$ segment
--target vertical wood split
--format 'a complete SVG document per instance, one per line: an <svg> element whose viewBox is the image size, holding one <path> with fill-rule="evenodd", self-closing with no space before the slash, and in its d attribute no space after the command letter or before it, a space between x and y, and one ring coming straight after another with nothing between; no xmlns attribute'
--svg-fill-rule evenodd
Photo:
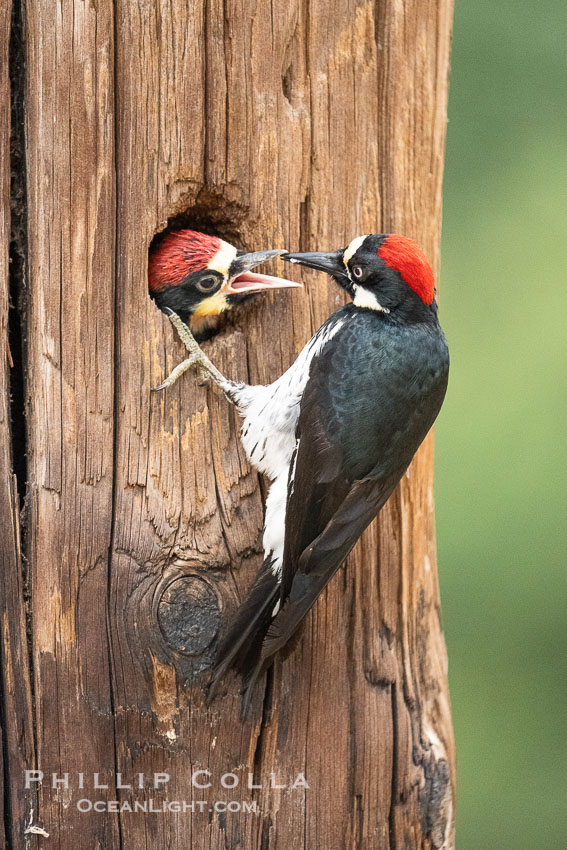
<svg viewBox="0 0 567 850"><path fill-rule="evenodd" d="M202 690L225 612L242 597L261 561L262 488L240 445L238 416L213 387L200 387L191 371L167 394L149 392L183 353L168 323L147 295L147 253L152 239L171 221L211 229L242 246L333 249L362 232L399 231L418 239L438 267L442 180L452 0L323 2L298 0L277 7L255 2L150 3L137 0L62 0L55 15L49 0L23 3L28 287L25 408L27 435L27 521L25 549L31 580L27 637L17 494L13 473L8 355L0 363L0 466L2 639L1 748L5 844L14 850L37 847L42 839L26 828L43 827L58 850L105 848L256 848L301 847L448 850L453 847L454 759L444 643L439 621L432 487L432 440L429 436L400 487L314 607L296 651L278 660L256 696L250 719L240 722L239 683L233 678L209 709ZM274 293L248 303L206 347L215 364L232 378L266 383L290 365L310 335L343 300L331 282L307 273L304 293ZM11 10L3 5L0 20L0 351L8 351L10 202L9 155L10 88L7 69ZM139 814L117 811L112 802L193 802L196 813ZM257 804L258 812L198 812L199 801L232 800ZM47 776L26 792L23 771L39 767ZM195 770L210 771L212 787L202 790L191 781ZM78 811L83 798L101 801L104 811ZM154 772L170 774L165 790L151 787ZM223 774L236 773L240 784L231 791L220 783ZM69 786L51 787L50 774L69 774ZM290 787L297 774L304 774L310 788Z"/></svg>

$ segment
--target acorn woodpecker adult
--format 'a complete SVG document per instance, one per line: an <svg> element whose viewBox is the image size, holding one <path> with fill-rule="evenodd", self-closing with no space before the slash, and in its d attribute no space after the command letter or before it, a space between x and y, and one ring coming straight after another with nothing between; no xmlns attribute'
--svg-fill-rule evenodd
<svg viewBox="0 0 567 850"><path fill-rule="evenodd" d="M288 643L323 589L393 491L438 414L446 392L449 362L447 345L437 318L433 273L425 256L413 241L398 235L376 234L356 238L343 251L289 254L283 259L329 273L353 300L334 314L319 329L287 372L268 387L251 387L226 381L208 361L201 362L244 416L242 439L251 462L273 479L266 505L264 538L265 560L245 602L239 607L219 651L209 695L213 695L225 670L233 666L245 677L246 705L259 673L271 663L275 653Z"/></svg>
<svg viewBox="0 0 567 850"><path fill-rule="evenodd" d="M286 287L298 287L297 283L267 275L252 273L251 269L271 258L283 254L284 250L272 250L249 253L240 251L229 243L217 237L188 229L168 233L150 254L148 272L150 293L159 307L166 312L173 311L189 324L194 336L202 339L217 325L220 315L244 300L249 294Z"/></svg>

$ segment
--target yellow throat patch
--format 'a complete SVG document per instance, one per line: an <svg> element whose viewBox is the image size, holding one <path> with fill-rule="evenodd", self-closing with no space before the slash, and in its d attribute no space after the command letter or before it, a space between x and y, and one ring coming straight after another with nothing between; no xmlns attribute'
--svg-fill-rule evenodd
<svg viewBox="0 0 567 850"><path fill-rule="evenodd" d="M202 300L194 311L193 316L197 318L203 318L212 316L216 316L230 308L228 301L225 294L220 291L213 295Z"/></svg>

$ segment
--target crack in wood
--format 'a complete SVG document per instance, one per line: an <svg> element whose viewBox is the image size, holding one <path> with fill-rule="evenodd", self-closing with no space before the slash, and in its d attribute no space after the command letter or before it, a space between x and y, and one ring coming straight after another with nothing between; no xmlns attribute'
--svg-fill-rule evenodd
<svg viewBox="0 0 567 850"><path fill-rule="evenodd" d="M393 682L391 688L392 735L392 767L390 801L390 808L388 817L389 831L389 844L390 850L395 850L398 846L397 842L395 810L398 796L398 775L399 739L397 693L397 683Z"/></svg>
<svg viewBox="0 0 567 850"><path fill-rule="evenodd" d="M11 113L10 153L10 226L9 271L10 302L9 319L9 346L12 362L10 373L10 399L12 467L17 479L20 507L24 507L27 488L27 458L25 392L25 351L27 222L24 110L25 64L21 0L14 0L12 8L12 20L10 38L9 61Z"/></svg>

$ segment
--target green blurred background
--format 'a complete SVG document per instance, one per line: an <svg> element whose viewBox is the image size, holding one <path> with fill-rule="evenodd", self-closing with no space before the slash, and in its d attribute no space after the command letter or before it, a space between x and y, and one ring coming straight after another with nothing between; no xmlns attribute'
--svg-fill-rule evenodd
<svg viewBox="0 0 567 850"><path fill-rule="evenodd" d="M436 496L440 577L458 758L458 850L531 850L567 848L566 615L567 500L566 496L567 374L567 3L556 0L542 4L520 0L499 2L456 0L445 178L441 317L453 353L450 389L436 432Z"/></svg>

